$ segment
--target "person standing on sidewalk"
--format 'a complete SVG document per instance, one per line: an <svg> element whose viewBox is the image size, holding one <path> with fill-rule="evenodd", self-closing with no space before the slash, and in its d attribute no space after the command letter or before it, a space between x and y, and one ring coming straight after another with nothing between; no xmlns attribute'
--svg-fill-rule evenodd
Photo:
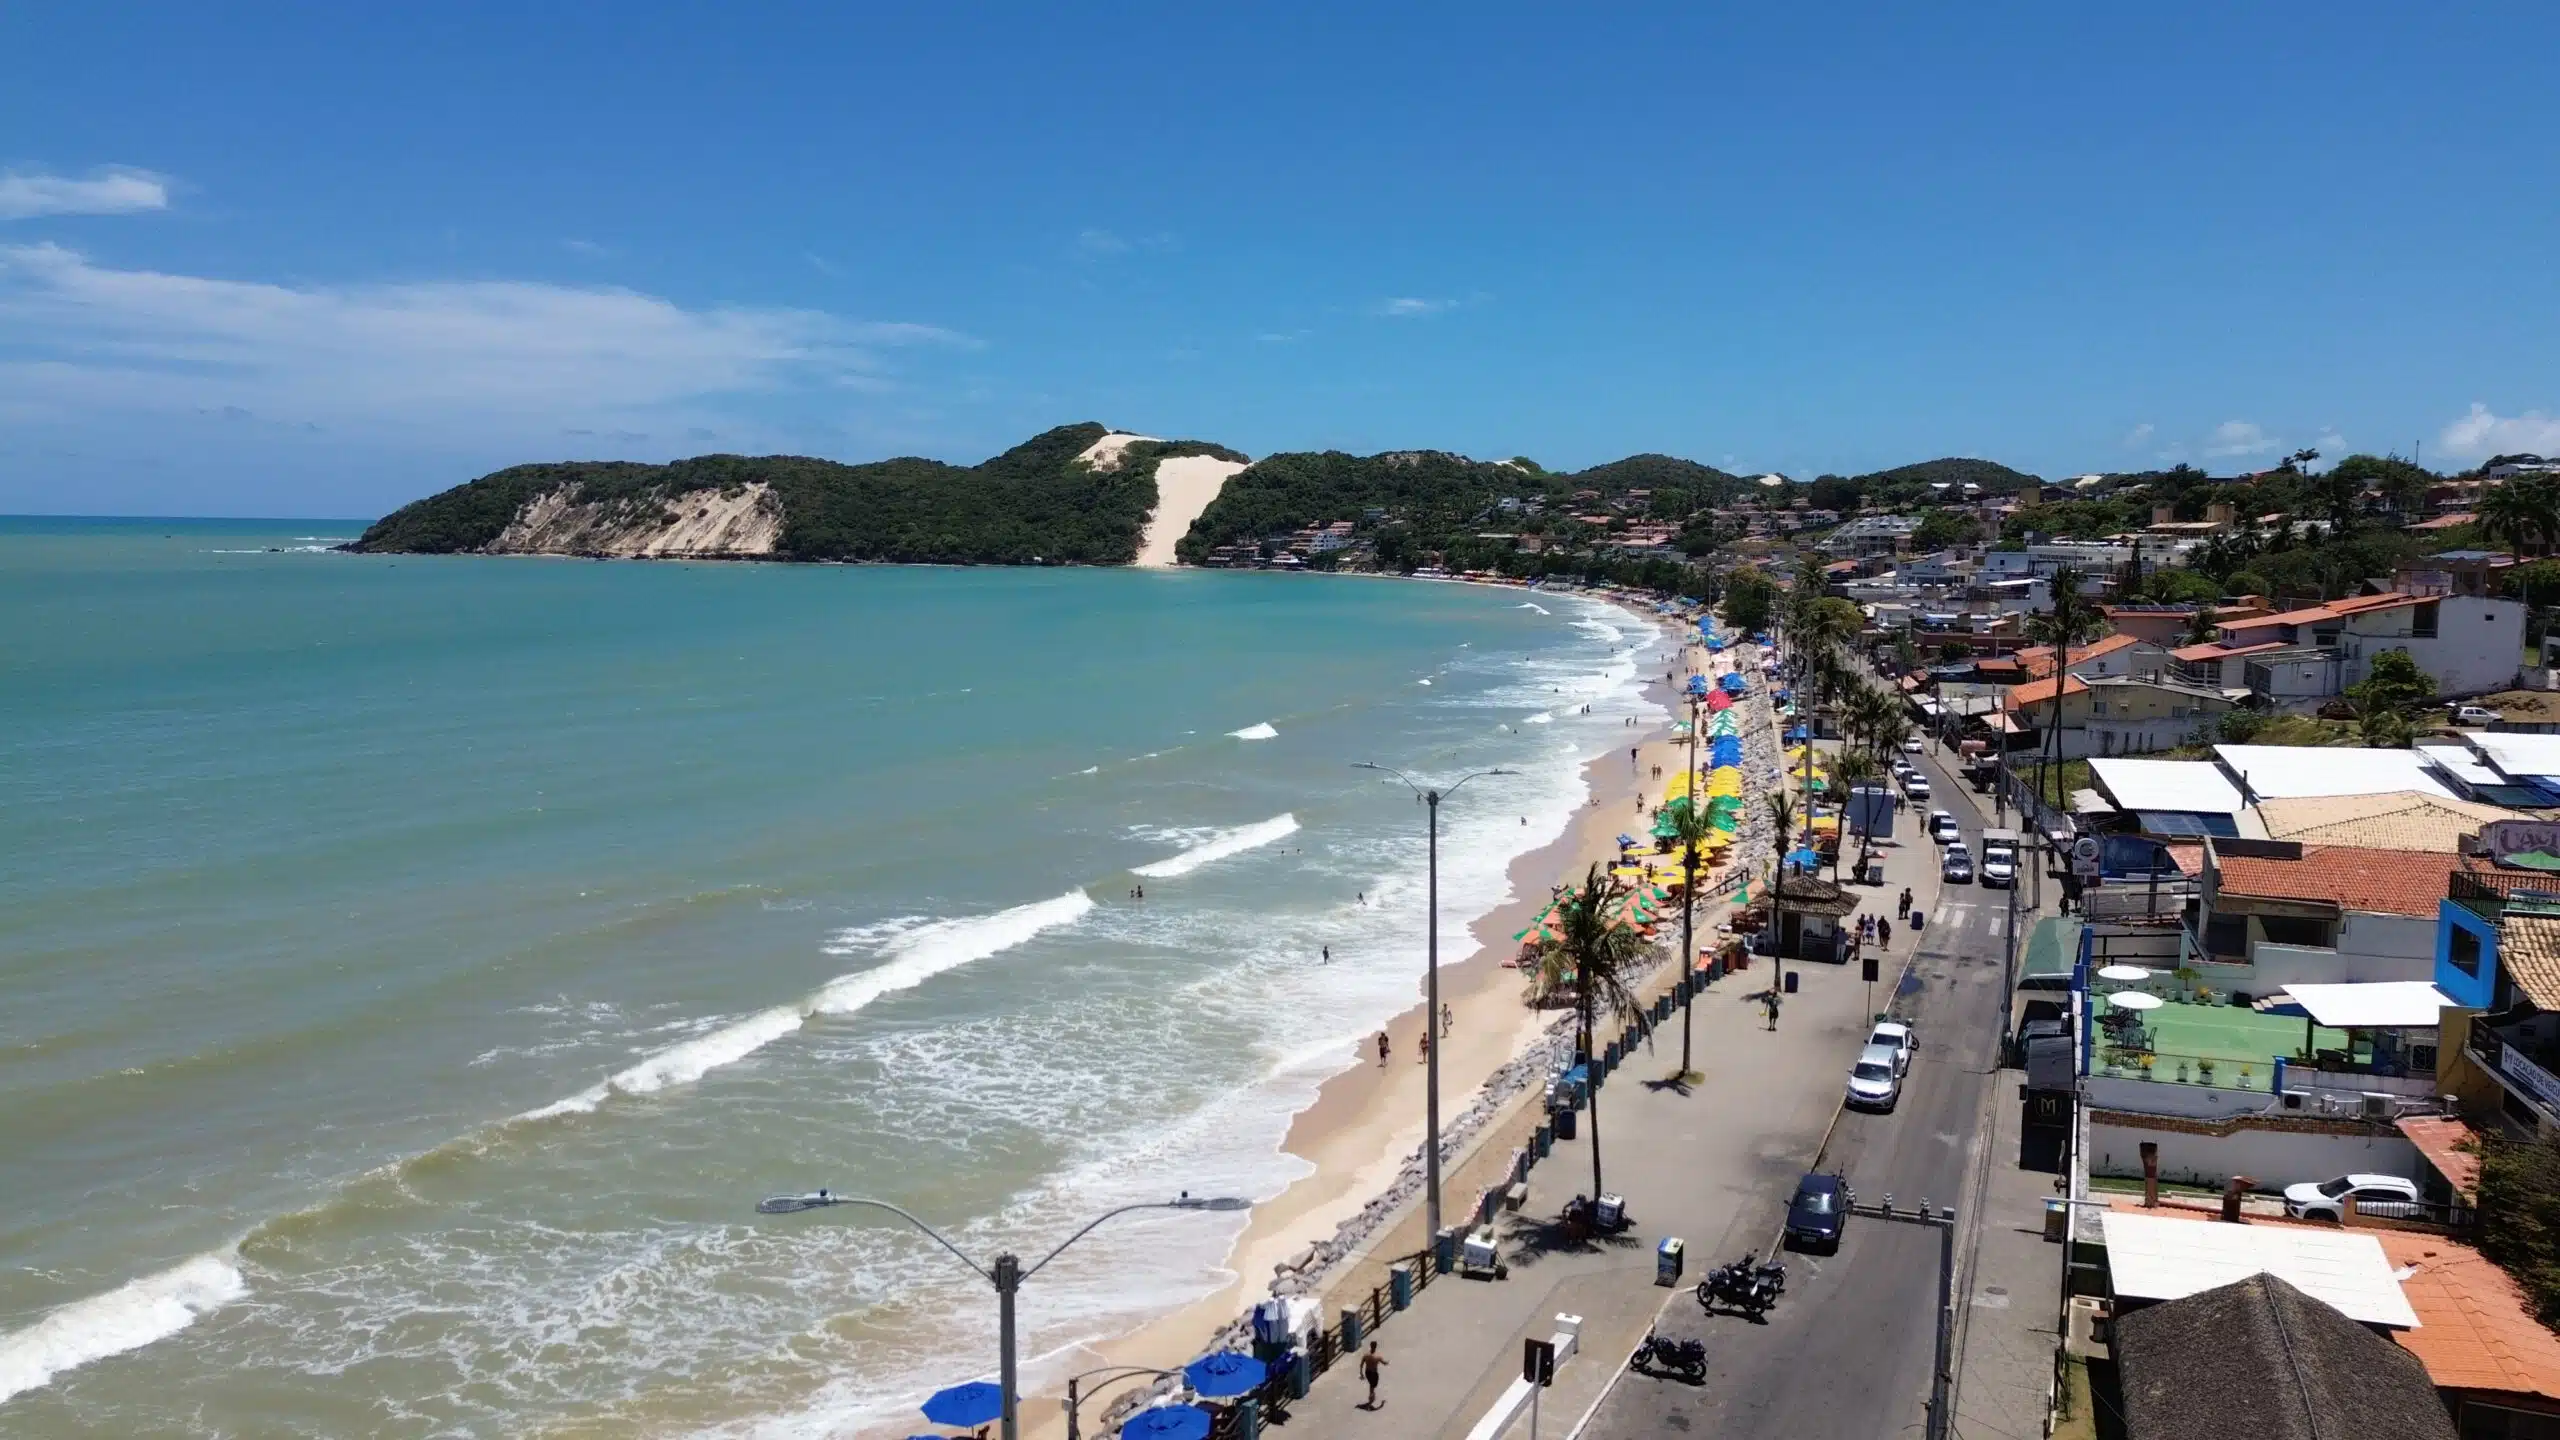
<svg viewBox="0 0 2560 1440"><path fill-rule="evenodd" d="M1913 907L1914 899L1912 890L1906 886L1901 892L1898 900L1897 913L1897 918L1907 919Z"/></svg>
<svg viewBox="0 0 2560 1440"><path fill-rule="evenodd" d="M1367 1399L1361 1408L1373 1411L1383 1408L1378 1394L1383 1368L1388 1364L1380 1354L1377 1342L1372 1340L1360 1359L1360 1374L1367 1387Z"/></svg>

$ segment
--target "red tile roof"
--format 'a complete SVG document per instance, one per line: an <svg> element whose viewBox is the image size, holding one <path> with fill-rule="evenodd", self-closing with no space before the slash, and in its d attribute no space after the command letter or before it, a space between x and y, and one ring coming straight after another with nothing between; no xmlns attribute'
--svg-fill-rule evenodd
<svg viewBox="0 0 2560 1440"><path fill-rule="evenodd" d="M2141 637L2120 633L2113 633L2088 643L2071 647L2069 664L2076 665L2142 642ZM2051 675L2053 669L2054 647L2047 644L2020 649L2015 656L2030 674L2042 677Z"/></svg>
<svg viewBox="0 0 2560 1440"><path fill-rule="evenodd" d="M2225 646L2216 642L2208 642L2171 651L2173 658L2183 661L2215 660L2285 648L2283 641L2267 641L2256 644L2240 646Z"/></svg>
<svg viewBox="0 0 2560 1440"><path fill-rule="evenodd" d="M2455 512L2406 526L2406 529L2417 531L2435 531L2449 529L2474 523L2476 516L2474 512Z"/></svg>
<svg viewBox="0 0 2560 1440"><path fill-rule="evenodd" d="M2058 681L2048 678L2010 687L2004 700L2004 707L2013 710L2050 702L2055 698ZM2076 675L2065 675L2060 687L2062 695L2087 692L2089 686Z"/></svg>
<svg viewBox="0 0 2560 1440"><path fill-rule="evenodd" d="M2217 856L2220 894L2240 897L2331 902L2343 910L2434 918L2445 895L2458 857L2433 852L2372 849L2343 846L2307 846L2298 861L2245 856Z"/></svg>
<svg viewBox="0 0 2560 1440"><path fill-rule="evenodd" d="M2241 620L2223 622L2221 628L2228 630L2238 630L2282 626L2297 626L2342 618L2338 611L2326 605L2321 605Z"/></svg>
<svg viewBox="0 0 2560 1440"><path fill-rule="evenodd" d="M2418 1329L2392 1332L2391 1338L2423 1363L2438 1389L2560 1398L2560 1338L2535 1320L2514 1280L2472 1248L2432 1234L2372 1229L2393 1269L2407 1271L2400 1288L2419 1320Z"/></svg>
<svg viewBox="0 0 2560 1440"><path fill-rule="evenodd" d="M2466 1201L2474 1201L2481 1158L2478 1147L2482 1136L2471 1126L2460 1118L2440 1116L2422 1116L2399 1119L2396 1126Z"/></svg>

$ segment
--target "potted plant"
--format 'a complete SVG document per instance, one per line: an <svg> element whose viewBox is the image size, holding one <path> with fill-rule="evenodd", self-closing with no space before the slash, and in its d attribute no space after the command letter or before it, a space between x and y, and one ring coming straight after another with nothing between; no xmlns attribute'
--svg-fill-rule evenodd
<svg viewBox="0 0 2560 1440"><path fill-rule="evenodd" d="M2215 1063L2209 1059L2199 1059L2197 1063L2199 1077L2202 1083L2209 1085L2213 1083L2215 1071Z"/></svg>

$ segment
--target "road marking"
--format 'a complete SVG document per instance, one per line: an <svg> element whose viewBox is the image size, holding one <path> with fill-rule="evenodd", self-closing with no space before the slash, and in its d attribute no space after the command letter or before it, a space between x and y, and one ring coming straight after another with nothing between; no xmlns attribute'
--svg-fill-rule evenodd
<svg viewBox="0 0 2560 1440"><path fill-rule="evenodd" d="M2007 918L2005 913L1995 913L1990 918L1988 927L1990 935L1994 938L2000 938L2005 935L2007 927Z"/></svg>

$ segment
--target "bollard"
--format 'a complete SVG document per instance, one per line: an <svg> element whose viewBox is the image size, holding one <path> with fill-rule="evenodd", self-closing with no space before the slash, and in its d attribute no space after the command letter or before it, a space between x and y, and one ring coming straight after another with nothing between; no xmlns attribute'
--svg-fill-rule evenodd
<svg viewBox="0 0 2560 1440"><path fill-rule="evenodd" d="M1435 1275L1448 1273L1455 1268L1457 1232L1454 1228L1443 1228L1433 1236L1432 1255Z"/></svg>
<svg viewBox="0 0 2560 1440"><path fill-rule="evenodd" d="M1258 1440L1260 1432L1259 1398L1248 1396L1236 1408L1237 1423L1231 1433L1235 1440Z"/></svg>
<svg viewBox="0 0 2560 1440"><path fill-rule="evenodd" d="M1399 1312L1409 1308L1413 1298L1414 1274L1411 1262L1398 1262L1390 1267L1390 1295L1393 1309Z"/></svg>
<svg viewBox="0 0 2560 1440"><path fill-rule="evenodd" d="M1540 1122L1533 1134L1532 1150L1536 1159L1545 1159L1551 1151L1554 1135L1553 1122Z"/></svg>
<svg viewBox="0 0 2560 1440"><path fill-rule="evenodd" d="M1342 1307L1340 1314L1340 1331L1343 1351L1347 1354L1359 1350L1363 1338L1362 1319L1358 1305Z"/></svg>

